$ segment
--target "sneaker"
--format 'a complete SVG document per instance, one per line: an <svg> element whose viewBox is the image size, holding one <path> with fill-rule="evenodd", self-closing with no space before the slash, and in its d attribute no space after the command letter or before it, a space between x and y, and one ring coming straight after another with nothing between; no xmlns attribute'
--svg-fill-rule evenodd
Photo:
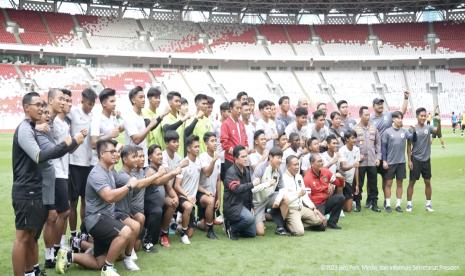
<svg viewBox="0 0 465 276"><path fill-rule="evenodd" d="M355 212L361 212L361 207L356 205L354 209L352 210Z"/></svg>
<svg viewBox="0 0 465 276"><path fill-rule="evenodd" d="M391 206L387 206L386 205L385 210L387 213L391 213L392 211L392 210Z"/></svg>
<svg viewBox="0 0 465 276"><path fill-rule="evenodd" d="M132 249L131 256L130 256L133 261L134 259L134 261L138 259L138 257L134 249Z"/></svg>
<svg viewBox="0 0 465 276"><path fill-rule="evenodd" d="M119 274L117 272L116 268L112 267L114 266L108 267L110 266L104 266L101 271L101 276L119 276Z"/></svg>
<svg viewBox="0 0 465 276"><path fill-rule="evenodd" d="M406 212L410 212L408 213L412 212L413 208L413 206L411 205L407 205L406 208Z"/></svg>
<svg viewBox="0 0 465 276"><path fill-rule="evenodd" d="M79 233L81 234L77 236L79 237L81 241L88 241L89 239L89 235L86 233Z"/></svg>
<svg viewBox="0 0 465 276"><path fill-rule="evenodd" d="M365 208L369 208L368 209L372 207L372 202L371 201L367 201L365 205Z"/></svg>
<svg viewBox="0 0 465 276"><path fill-rule="evenodd" d="M401 207L402 206L396 206L395 210L400 213L404 212L403 211Z"/></svg>
<svg viewBox="0 0 465 276"><path fill-rule="evenodd" d="M148 253L156 253L157 251L157 250L154 244L150 242L146 243L144 243L143 248L144 251Z"/></svg>
<svg viewBox="0 0 465 276"><path fill-rule="evenodd" d="M140 269L136 263L135 263L133 258L131 257L133 256L128 256L130 257L125 257L123 261L124 266L127 270L132 271L139 271Z"/></svg>
<svg viewBox="0 0 465 276"><path fill-rule="evenodd" d="M207 238L212 239L218 239L218 238L213 230L211 230L207 231L207 235L206 233Z"/></svg>
<svg viewBox="0 0 465 276"><path fill-rule="evenodd" d="M67 256L68 252L66 249L62 248L58 251L56 258L56 264L55 269L58 274L64 274L69 265Z"/></svg>
<svg viewBox="0 0 465 276"><path fill-rule="evenodd" d="M168 247L170 247L170 243L169 238L167 234L163 234L162 236L161 234L160 244L164 247L170 248Z"/></svg>
<svg viewBox="0 0 465 276"><path fill-rule="evenodd" d="M327 226L329 228L337 230L341 230L342 228L335 223L328 223Z"/></svg>
<svg viewBox="0 0 465 276"><path fill-rule="evenodd" d="M378 204L372 204L371 208L370 209L375 212L381 212L381 209L376 205Z"/></svg>
<svg viewBox="0 0 465 276"><path fill-rule="evenodd" d="M34 276L45 276L47 275L46 272L41 270L40 267L34 267Z"/></svg>
<svg viewBox="0 0 465 276"><path fill-rule="evenodd" d="M238 240L238 237L231 228L228 228L227 231L228 238L231 240Z"/></svg>
<svg viewBox="0 0 465 276"><path fill-rule="evenodd" d="M45 261L44 268L47 269L51 269L55 268L56 265L55 260L47 259Z"/></svg>
<svg viewBox="0 0 465 276"><path fill-rule="evenodd" d="M80 251L80 246L81 240L79 238L71 236L69 240L69 244L73 253L79 253Z"/></svg>
<svg viewBox="0 0 465 276"><path fill-rule="evenodd" d="M426 211L429 212L434 212L433 207L432 209L432 205L426 205L425 208Z"/></svg>
<svg viewBox="0 0 465 276"><path fill-rule="evenodd" d="M275 231L276 236L277 235L284 236L288 236L290 235L288 231L283 227L277 227Z"/></svg>
<svg viewBox="0 0 465 276"><path fill-rule="evenodd" d="M183 244L190 245L191 243L187 234L185 234L181 236L181 241Z"/></svg>

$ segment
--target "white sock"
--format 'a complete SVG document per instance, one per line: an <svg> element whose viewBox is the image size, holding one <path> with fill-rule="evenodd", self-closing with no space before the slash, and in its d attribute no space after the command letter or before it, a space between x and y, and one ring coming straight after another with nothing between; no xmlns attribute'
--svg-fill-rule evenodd
<svg viewBox="0 0 465 276"><path fill-rule="evenodd" d="M25 272L25 274L23 275L28 276L35 276L34 270L33 272Z"/></svg>
<svg viewBox="0 0 465 276"><path fill-rule="evenodd" d="M63 247L65 246L67 242L66 239L66 235L62 235L61 238L60 242L60 246Z"/></svg>
<svg viewBox="0 0 465 276"><path fill-rule="evenodd" d="M53 260L54 258L54 249L53 247L51 248L45 248L45 259L48 260Z"/></svg>
<svg viewBox="0 0 465 276"><path fill-rule="evenodd" d="M413 205L412 201L407 201L407 206L413 206Z"/></svg>
<svg viewBox="0 0 465 276"><path fill-rule="evenodd" d="M426 206L431 205L431 200L426 200Z"/></svg>
<svg viewBox="0 0 465 276"><path fill-rule="evenodd" d="M385 199L386 207L390 207L391 205L391 199L389 198L387 198Z"/></svg>
<svg viewBox="0 0 465 276"><path fill-rule="evenodd" d="M397 198L396 203L396 207L401 206L401 199Z"/></svg>

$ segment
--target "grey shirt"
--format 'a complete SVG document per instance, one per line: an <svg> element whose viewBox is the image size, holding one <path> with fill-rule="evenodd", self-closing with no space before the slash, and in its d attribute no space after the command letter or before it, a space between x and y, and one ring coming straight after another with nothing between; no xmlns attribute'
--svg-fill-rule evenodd
<svg viewBox="0 0 465 276"><path fill-rule="evenodd" d="M413 157L417 160L422 161L426 161L430 159L431 151L431 144L430 137L434 130L434 127L430 125L425 125L422 127L418 126L415 126L416 137L416 141L412 143L412 157Z"/></svg>
<svg viewBox="0 0 465 276"><path fill-rule="evenodd" d="M377 129L379 133L379 134L382 138L384 131L385 131L392 126L393 121L392 118L392 113L390 112L385 112L380 115L382 116L377 116L374 114L373 113L370 117L370 123L374 125Z"/></svg>
<svg viewBox="0 0 465 276"><path fill-rule="evenodd" d="M288 125L295 121L296 118L295 115L290 112L289 112L285 115L284 115L280 112L276 118L276 123L277 129L279 134L283 133ZM285 133L288 134L290 133Z"/></svg>
<svg viewBox="0 0 465 276"><path fill-rule="evenodd" d="M38 164L42 177L42 200L44 205L55 205L55 171L52 160L48 160ZM39 146L40 150L44 150L49 149L55 147L55 143L53 139L49 134L45 132L36 131L36 139Z"/></svg>
<svg viewBox="0 0 465 276"><path fill-rule="evenodd" d="M346 132L350 129L354 129L357 123L356 120L350 117L346 117L345 119L341 117L342 122L341 123L341 127L345 133Z"/></svg>
<svg viewBox="0 0 465 276"><path fill-rule="evenodd" d="M131 190L119 201L115 203L115 211L121 213L128 215L130 215L130 210L131 212L130 205L131 199L133 194L133 190ZM114 174L116 188L119 188L125 186L128 182L131 177L128 173L123 170L122 169L119 173L113 170L113 176Z"/></svg>
<svg viewBox="0 0 465 276"><path fill-rule="evenodd" d="M98 222L100 215L106 215L114 218L115 204L113 203L107 203L102 199L98 193L104 188L108 187L111 189L115 189L116 187L114 175L112 171L109 171L104 168L98 162L93 168L90 173L87 180L85 195L86 206L85 207L85 225L87 230L90 231L95 225Z"/></svg>
<svg viewBox="0 0 465 276"><path fill-rule="evenodd" d="M131 198L131 205L130 203L131 214L134 214L139 212L143 213L144 209L145 188L140 189L136 188L134 189L133 190L133 194ZM135 177L140 180L141 179L145 178L145 174L144 170L138 170L140 171L135 171L130 174L134 177Z"/></svg>
<svg viewBox="0 0 465 276"><path fill-rule="evenodd" d="M413 139L413 134L407 130L402 128L398 129L392 127L387 129L384 133L382 137L382 152L383 160L386 161L389 165L396 164L406 163L405 157L406 141Z"/></svg>

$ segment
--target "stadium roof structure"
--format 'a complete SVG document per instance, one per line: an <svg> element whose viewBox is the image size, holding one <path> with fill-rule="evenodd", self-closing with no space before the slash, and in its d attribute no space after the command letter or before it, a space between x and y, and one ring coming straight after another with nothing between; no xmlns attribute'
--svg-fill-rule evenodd
<svg viewBox="0 0 465 276"><path fill-rule="evenodd" d="M64 0L67 2L117 6L171 10L187 10L236 13L289 14L328 14L332 13L349 14L381 13L404 12L418 12L428 10L452 10L461 8L465 8L465 0L250 0L246 1L234 0L146 0L84 0L76 1Z"/></svg>

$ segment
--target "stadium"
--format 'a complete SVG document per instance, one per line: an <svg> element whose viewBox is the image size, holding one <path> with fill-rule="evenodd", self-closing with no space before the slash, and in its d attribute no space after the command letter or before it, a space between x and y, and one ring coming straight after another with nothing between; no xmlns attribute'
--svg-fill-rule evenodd
<svg viewBox="0 0 465 276"><path fill-rule="evenodd" d="M267 100L277 103L282 96L289 96L292 111L301 99L309 100L309 111L315 111L320 103L326 103L328 114L338 109L337 103L342 100L348 101L350 115L358 119L360 106L368 106L371 114L373 98L383 99L385 110L401 110L406 89L411 92L403 126L415 125L416 121L415 110L421 107L434 114L438 106L447 150L442 150L437 140L432 145L433 195L436 213L427 213L420 207L424 198L422 179L417 182L414 198L417 208L410 214L377 214L364 210L358 214L352 213L341 219L342 231L308 232L302 237L280 237L275 235L271 222L267 222L266 236L232 243L217 225L218 241L207 241L203 234L194 235L191 247L186 248L173 237L171 249L161 248L157 254L139 254L139 276L170 273L202 275L309 274L409 274L417 273L461 275L465 274L463 218L463 181L465 174L465 146L459 129L452 131L452 114L465 114L465 1L405 0L376 0L332 1L309 0L263 1L138 0L118 1L60 1L0 0L0 133L0 175L5 181L0 197L0 249L0 275L13 275L10 250L14 240L14 214L11 202L11 188L13 181L11 160L12 134L24 117L22 98L25 93L35 91L45 98L50 88L65 88L71 91L73 104L81 104L81 91L89 87L98 93L107 87L116 90L117 109L123 116L133 109L127 93L137 85L146 90L156 86L161 92L161 110L167 106L166 95L171 91L178 91L188 102L191 113L195 110L194 97L202 93L215 99L212 118L220 116L220 105L235 98L238 92L245 91L258 103ZM68 270L69 275L93 275L98 273L76 267ZM43 264L43 240L39 244L40 264ZM119 274L127 274L121 264L116 264ZM100 113L102 109L98 101L93 112ZM55 275L53 270L47 270L47 275Z"/></svg>

